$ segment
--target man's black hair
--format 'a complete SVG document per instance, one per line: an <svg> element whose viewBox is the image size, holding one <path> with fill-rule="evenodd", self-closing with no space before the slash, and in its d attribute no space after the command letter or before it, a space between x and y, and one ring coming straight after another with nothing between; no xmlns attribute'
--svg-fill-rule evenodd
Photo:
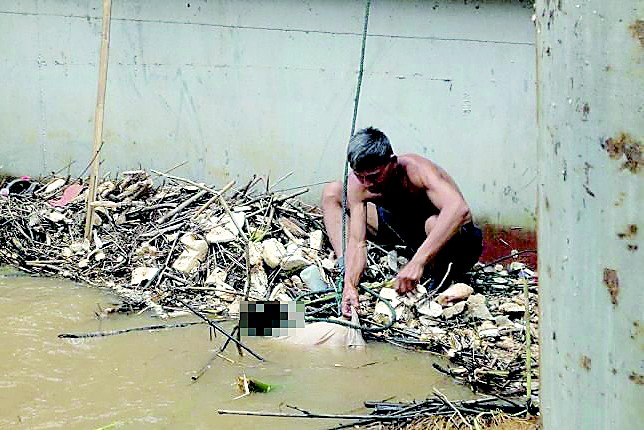
<svg viewBox="0 0 644 430"><path fill-rule="evenodd" d="M389 140L385 134L376 128L370 127L357 131L351 138L348 146L347 155L349 164L354 171L363 171L373 169L383 165L390 161L393 151Z"/></svg>

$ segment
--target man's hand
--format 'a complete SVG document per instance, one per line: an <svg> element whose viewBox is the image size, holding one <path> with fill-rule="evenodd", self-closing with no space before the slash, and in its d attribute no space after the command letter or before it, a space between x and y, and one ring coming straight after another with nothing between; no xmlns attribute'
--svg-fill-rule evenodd
<svg viewBox="0 0 644 430"><path fill-rule="evenodd" d="M351 308L353 307L357 310L359 309L359 305L358 294L356 288L345 284L343 291L342 304L342 315L350 319L352 315Z"/></svg>
<svg viewBox="0 0 644 430"><path fill-rule="evenodd" d="M395 290L401 295L406 293L415 289L423 274L424 266L411 260L399 273L395 280Z"/></svg>

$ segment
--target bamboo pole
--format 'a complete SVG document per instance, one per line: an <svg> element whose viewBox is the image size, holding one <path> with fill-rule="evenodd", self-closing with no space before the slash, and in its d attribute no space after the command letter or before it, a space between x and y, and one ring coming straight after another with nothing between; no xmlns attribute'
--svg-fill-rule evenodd
<svg viewBox="0 0 644 430"><path fill-rule="evenodd" d="M102 142L105 97L107 73L110 32L111 10L112 0L103 0L102 36L101 41L98 90L95 113L94 128L94 138L92 154L91 169L87 199L87 207L85 223L85 238L91 240L92 229L94 214L94 208L91 204L96 198L97 180L99 172L99 161Z"/></svg>

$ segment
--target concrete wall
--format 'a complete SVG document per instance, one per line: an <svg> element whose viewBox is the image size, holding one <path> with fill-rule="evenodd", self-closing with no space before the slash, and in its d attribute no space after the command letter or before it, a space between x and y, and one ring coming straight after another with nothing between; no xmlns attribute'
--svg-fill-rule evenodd
<svg viewBox="0 0 644 430"><path fill-rule="evenodd" d="M644 58L644 3L638 0L611 1L589 0L578 4L562 1L539 0L537 4L539 151L539 235L541 368L540 373L541 403L544 429L641 429L644 418L642 406L644 375L644 338L642 328L644 293L641 282L644 277L642 229L644 225L644 161L642 157L644 130L644 77L642 65Z"/></svg>
<svg viewBox="0 0 644 430"><path fill-rule="evenodd" d="M341 0L281 1L183 0L114 0L106 106L102 173L142 167L164 169L186 160L190 162L175 173L214 183L222 183L231 178L245 180L253 173L268 174L275 179L290 171L295 172L283 186L306 184L339 178L349 133L359 59L364 3ZM357 127L376 125L388 134L397 152L418 152L435 160L455 177L480 221L534 227L536 184L536 148L534 31L530 1L373 1L366 52L365 75ZM38 175L58 170L75 160L70 172L78 176L90 160L98 70L102 2L98 0L26 0L0 3L0 163L5 173ZM316 201L321 187L313 187L310 200Z"/></svg>

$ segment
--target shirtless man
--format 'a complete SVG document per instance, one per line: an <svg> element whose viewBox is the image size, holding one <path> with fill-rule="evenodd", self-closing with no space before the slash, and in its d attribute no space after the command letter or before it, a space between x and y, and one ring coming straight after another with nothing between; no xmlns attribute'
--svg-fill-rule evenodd
<svg viewBox="0 0 644 430"><path fill-rule="evenodd" d="M348 161L352 170L348 178L347 207L348 211L346 256L342 256L342 182L327 183L322 196L322 205L326 230L336 255L344 265L344 286L342 302L342 313L349 318L351 314L351 307L359 308L357 285L366 266L366 244L367 232L376 241L389 243L396 242L409 247L415 252L409 262L399 272L395 280L395 288L399 294L404 294L416 288L425 271L432 279L435 287L445 274L451 261L450 278L457 277L468 271L478 260L482 251L482 237L480 229L473 224L470 209L452 178L441 168L429 160L416 154L395 155L388 139L380 130L371 127L357 131L351 139L348 148Z"/></svg>

